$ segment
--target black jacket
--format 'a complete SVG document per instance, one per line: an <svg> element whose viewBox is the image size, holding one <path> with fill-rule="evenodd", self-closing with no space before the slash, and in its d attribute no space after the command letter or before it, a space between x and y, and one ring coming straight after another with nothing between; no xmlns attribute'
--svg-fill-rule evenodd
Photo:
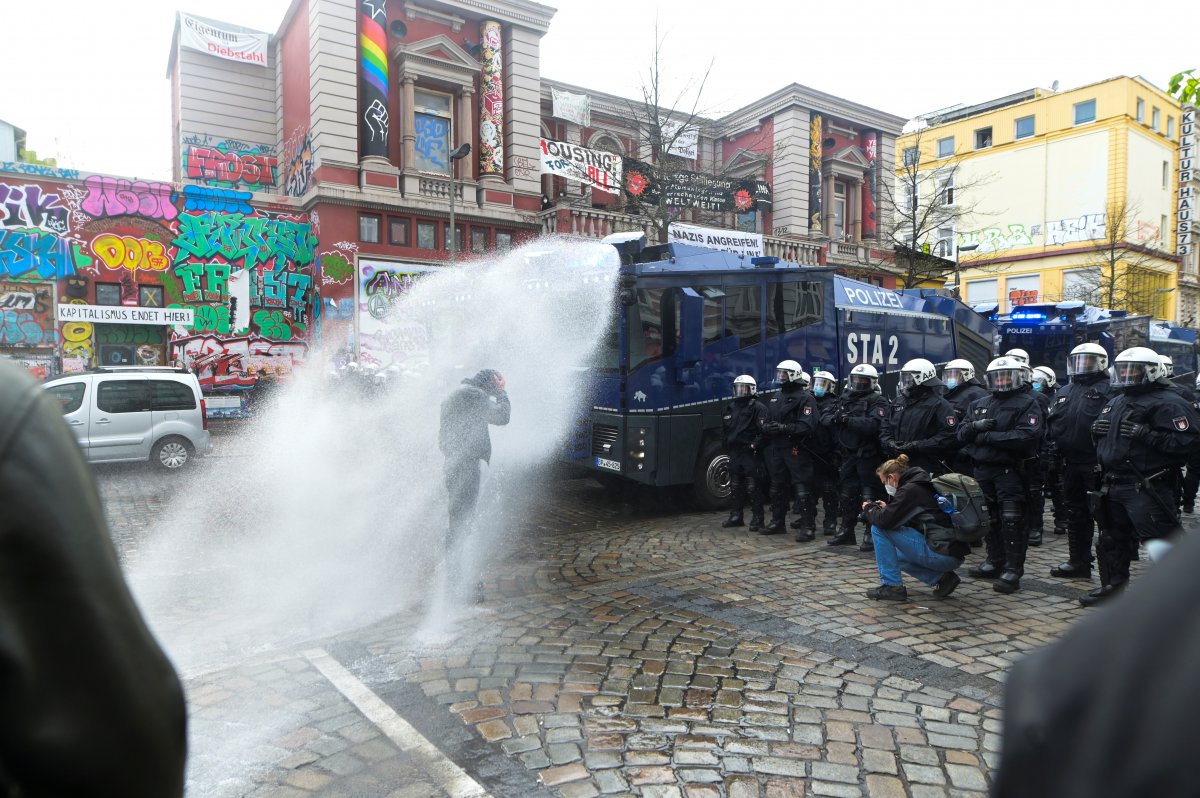
<svg viewBox="0 0 1200 798"><path fill-rule="evenodd" d="M830 462L834 460L835 449L834 428L832 421L832 416L838 403L838 396L827 392L826 396L818 397L814 396L818 421L810 446L824 459Z"/></svg>
<svg viewBox="0 0 1200 798"><path fill-rule="evenodd" d="M483 371L473 377L462 380L463 384L444 401L441 407L441 422L439 432L439 446L447 461L479 459L490 462L491 446L488 424L503 426L509 423L511 410L507 393L496 388L489 372Z"/></svg>
<svg viewBox="0 0 1200 798"><path fill-rule="evenodd" d="M960 423L959 440L967 445L966 452L977 465L991 465L1009 467L1018 466L1038 453L1041 444L1045 423L1040 404L1028 391L1018 390L985 396L971 406L969 417ZM979 433L972 427L973 422L993 418L996 422L995 430Z"/></svg>
<svg viewBox="0 0 1200 798"><path fill-rule="evenodd" d="M887 399L873 391L847 391L833 404L825 406L827 414L821 420L831 426L835 442L842 453L857 456L879 458L881 450L881 427L888 420L890 405ZM837 420L844 415L844 421Z"/></svg>
<svg viewBox="0 0 1200 798"><path fill-rule="evenodd" d="M882 426L882 438L885 448L894 447L920 459L942 459L957 448L955 441L957 422L953 407L941 394L943 383L934 378L917 387L893 408L889 420Z"/></svg>
<svg viewBox="0 0 1200 798"><path fill-rule="evenodd" d="M863 512L867 522L884 530L893 530L907 525L925 534L928 544L936 551L952 556L963 557L969 550L969 545L953 542L952 527L949 517L938 505L931 477L923 468L910 467L901 474L896 494L883 506L871 505Z"/></svg>
<svg viewBox="0 0 1200 798"><path fill-rule="evenodd" d="M1111 397L1110 382L1106 372L1099 372L1093 375L1079 375L1055 394L1046 421L1047 435L1055 445L1058 455L1068 463L1079 464L1093 464L1097 461L1095 445L1091 432L1091 426Z"/></svg>
<svg viewBox="0 0 1200 798"><path fill-rule="evenodd" d="M1188 456L1200 443L1200 422L1196 409L1178 393L1165 386L1156 385L1145 389L1126 389L1114 396L1102 410L1099 417L1110 421L1108 433L1096 441L1097 460L1105 472L1135 477L1148 477L1165 468L1183 465ZM1146 438L1135 440L1121 436L1119 426L1124 420L1149 425L1150 430Z"/></svg>
<svg viewBox="0 0 1200 798"><path fill-rule="evenodd" d="M146 626L122 576L90 469L57 404L18 368L0 360L0 795L112 798L174 798L182 795L186 746L186 710L178 677Z"/></svg>
<svg viewBox="0 0 1200 798"><path fill-rule="evenodd" d="M728 450L751 447L760 448L762 444L761 426L766 414L766 407L754 397L744 397L736 399L726 406L722 421L722 439L724 447Z"/></svg>
<svg viewBox="0 0 1200 798"><path fill-rule="evenodd" d="M795 388L786 386L772 396L767 405L766 422L775 422L783 425L784 429L777 432L763 431L768 445L786 446L797 446L811 438L818 422L816 402L812 395L795 384Z"/></svg>
<svg viewBox="0 0 1200 798"><path fill-rule="evenodd" d="M965 382L946 392L943 396L953 407L956 418L960 420L966 418L970 405L989 393L976 377L969 381Z"/></svg>

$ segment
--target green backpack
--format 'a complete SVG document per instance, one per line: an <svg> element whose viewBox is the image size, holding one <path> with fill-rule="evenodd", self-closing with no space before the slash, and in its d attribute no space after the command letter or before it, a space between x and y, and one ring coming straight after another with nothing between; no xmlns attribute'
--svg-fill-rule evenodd
<svg viewBox="0 0 1200 798"><path fill-rule="evenodd" d="M972 543L982 539L990 528L991 518L984 494L977 481L969 476L956 473L947 473L932 479L933 486L938 498L938 504L949 516L955 540L966 543Z"/></svg>

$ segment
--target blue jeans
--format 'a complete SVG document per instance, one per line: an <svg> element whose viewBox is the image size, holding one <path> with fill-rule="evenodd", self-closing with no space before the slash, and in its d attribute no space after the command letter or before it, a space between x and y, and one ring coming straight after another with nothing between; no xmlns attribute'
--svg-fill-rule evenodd
<svg viewBox="0 0 1200 798"><path fill-rule="evenodd" d="M962 559L937 553L930 548L923 534L909 526L891 530L883 530L873 525L870 530L874 541L874 551L881 584L896 586L902 585L901 571L908 573L930 586L935 586L944 573L954 570L962 564Z"/></svg>

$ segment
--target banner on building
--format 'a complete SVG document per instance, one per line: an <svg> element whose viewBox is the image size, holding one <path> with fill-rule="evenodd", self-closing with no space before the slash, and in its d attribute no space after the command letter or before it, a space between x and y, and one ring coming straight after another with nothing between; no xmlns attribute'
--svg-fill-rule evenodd
<svg viewBox="0 0 1200 798"><path fill-rule="evenodd" d="M661 133L663 145L666 153L694 161L698 156L698 128L693 125L685 126L681 123L669 121L664 121L661 126Z"/></svg>
<svg viewBox="0 0 1200 798"><path fill-rule="evenodd" d="M575 94L552 88L553 116L584 127L591 126L590 109L590 96L585 94Z"/></svg>
<svg viewBox="0 0 1200 798"><path fill-rule="evenodd" d="M683 171L655 174L655 169L649 165L633 159L623 159L625 192L632 198L648 205L658 205L661 196L665 194L665 204L674 207L686 207L715 212L729 212L770 211L772 207L772 196L770 183L752 178L729 178L688 171Z"/></svg>
<svg viewBox="0 0 1200 798"><path fill-rule="evenodd" d="M822 232L823 227L822 198L823 123L821 114L813 114L810 119L810 164L809 187L809 229L816 233Z"/></svg>
<svg viewBox="0 0 1200 798"><path fill-rule="evenodd" d="M268 67L268 47L269 35L265 33L251 32L234 26L227 26L211 22L179 12L180 45L228 60Z"/></svg>
<svg viewBox="0 0 1200 798"><path fill-rule="evenodd" d="M57 319L62 322L108 323L119 324L170 325L192 326L194 322L194 311L190 308L163 308L131 306L88 305L82 304L59 304L58 308Z"/></svg>
<svg viewBox="0 0 1200 798"><path fill-rule="evenodd" d="M670 243L683 243L715 250L734 253L752 257L763 256L763 236L759 234L673 223L668 226L668 238Z"/></svg>
<svg viewBox="0 0 1200 798"><path fill-rule="evenodd" d="M1191 183L1194 176L1195 140L1195 108L1188 106L1182 109L1180 130L1177 212L1177 254L1182 257L1190 254L1192 247L1192 225L1194 218L1194 204L1196 200ZM1161 231L1165 239L1167 231Z"/></svg>
<svg viewBox="0 0 1200 798"><path fill-rule="evenodd" d="M504 175L504 84L501 22L486 19L480 25L480 111L479 134L479 168L481 176Z"/></svg>
<svg viewBox="0 0 1200 798"><path fill-rule="evenodd" d="M862 143L863 151L867 161L867 169L861 195L861 232L863 237L872 237L877 234L878 186L879 177L878 160L878 134L874 131L867 131L862 134Z"/></svg>
<svg viewBox="0 0 1200 798"><path fill-rule="evenodd" d="M573 181L584 183L596 189L610 193L619 194L622 183L622 156L606 152L588 149L581 146L541 138L541 173L561 176Z"/></svg>

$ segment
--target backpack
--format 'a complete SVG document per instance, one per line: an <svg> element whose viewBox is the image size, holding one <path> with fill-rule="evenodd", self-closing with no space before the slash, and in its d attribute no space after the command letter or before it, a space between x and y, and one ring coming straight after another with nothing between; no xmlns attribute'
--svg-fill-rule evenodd
<svg viewBox="0 0 1200 798"><path fill-rule="evenodd" d="M966 543L972 543L982 539L986 535L991 523L990 513L982 490L975 479L966 475L955 473L947 473L933 479L932 484L938 499L938 504L949 515L955 540Z"/></svg>

